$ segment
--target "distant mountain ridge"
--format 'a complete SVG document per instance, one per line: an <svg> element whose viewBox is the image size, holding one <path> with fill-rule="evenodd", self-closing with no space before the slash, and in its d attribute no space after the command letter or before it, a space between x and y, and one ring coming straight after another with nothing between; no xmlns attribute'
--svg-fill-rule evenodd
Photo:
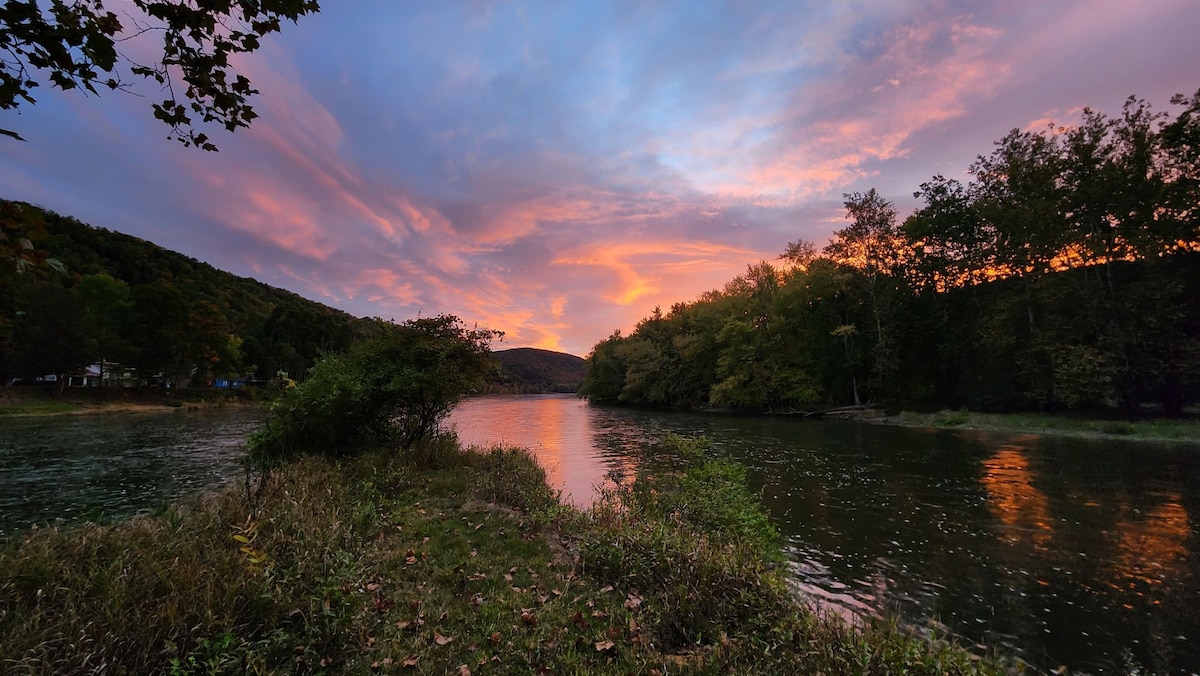
<svg viewBox="0 0 1200 676"><path fill-rule="evenodd" d="M512 348L492 352L503 369L498 381L491 383L491 389L496 392L511 393L559 392L575 392L583 380L586 369L585 359L570 354L535 348Z"/></svg>

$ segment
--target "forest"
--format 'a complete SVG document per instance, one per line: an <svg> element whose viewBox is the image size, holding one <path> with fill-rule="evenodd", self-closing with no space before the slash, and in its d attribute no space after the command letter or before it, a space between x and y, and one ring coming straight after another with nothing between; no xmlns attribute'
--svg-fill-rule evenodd
<svg viewBox="0 0 1200 676"><path fill-rule="evenodd" d="M1145 101L1131 97L1117 117L1085 108L1078 125L1011 131L970 165L964 181L937 175L918 187L916 211L901 221L895 205L872 190L843 195L848 224L822 249L801 239L790 243L775 262L759 262L721 288L642 319L628 336L617 331L597 344L589 356L581 394L597 402L689 408L715 407L778 412L869 402L993 411L1082 411L1178 415L1200 399L1200 93L1172 98L1173 114L1155 111Z"/></svg>
<svg viewBox="0 0 1200 676"><path fill-rule="evenodd" d="M24 203L0 200L0 243L6 243L0 254L0 383L31 382L52 374L60 385L65 377L95 363L110 371L98 379L115 382L118 370L125 384L211 385L218 378L270 380L282 372L301 380L320 354L343 350L373 324L286 291L226 272L132 236L94 227Z"/></svg>

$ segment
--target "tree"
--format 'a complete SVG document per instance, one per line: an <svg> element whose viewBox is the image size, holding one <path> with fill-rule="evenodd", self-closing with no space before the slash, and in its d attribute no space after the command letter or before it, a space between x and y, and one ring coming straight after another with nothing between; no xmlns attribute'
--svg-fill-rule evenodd
<svg viewBox="0 0 1200 676"><path fill-rule="evenodd" d="M267 466L307 453L338 457L350 456L373 444L396 443L403 450L434 434L442 420L463 397L483 387L485 374L497 367L488 345L502 335L499 331L465 327L453 315L411 320L399 325L377 321L374 334L343 353L329 354L318 362L307 380L289 392L274 406L266 427L251 439L250 455Z"/></svg>
<svg viewBox="0 0 1200 676"><path fill-rule="evenodd" d="M234 70L230 56L257 51L264 36L280 31L284 20L295 22L302 16L320 11L318 0L131 0L141 15L124 17L132 31L100 0L50 0L49 7L39 6L38 0L6 0L0 7L0 110L36 103L31 91L42 84L35 77L43 76L59 89L81 89L94 94L100 89L128 89L130 76L154 81L166 92L166 99L153 104L154 116L170 127L170 137L205 150L217 150L207 135L193 125L212 123L231 131L248 126L257 115L248 101L257 92L248 79ZM149 35L159 35L163 41L156 62L141 63L118 51L120 42ZM14 131L0 129L0 135L21 139Z"/></svg>
<svg viewBox="0 0 1200 676"><path fill-rule="evenodd" d="M626 367L621 348L626 340L617 329L609 337L598 342L586 359L587 363L585 377L579 389L579 395L596 402L613 403L617 402L625 385Z"/></svg>
<svg viewBox="0 0 1200 676"><path fill-rule="evenodd" d="M896 360L890 326L896 300L895 275L902 261L902 234L896 222L897 212L893 204L881 196L873 188L864 193L855 192L843 195L848 218L853 219L850 225L836 232L830 244L825 248L825 254L834 261L856 269L860 272L871 309L875 328L873 374L877 384L882 385L895 370Z"/></svg>
<svg viewBox="0 0 1200 676"><path fill-rule="evenodd" d="M186 298L180 289L170 280L163 278L152 283L132 287L135 332L139 339L139 349L134 361L142 377L151 377L161 372L163 381L174 385L185 384L192 365L190 358L191 329L188 324L189 310Z"/></svg>
<svg viewBox="0 0 1200 676"><path fill-rule="evenodd" d="M125 361L130 352L126 334L132 317L133 299L128 285L106 274L87 275L74 287L82 300L87 332L88 358L98 360L100 368L100 384L104 386L106 361Z"/></svg>

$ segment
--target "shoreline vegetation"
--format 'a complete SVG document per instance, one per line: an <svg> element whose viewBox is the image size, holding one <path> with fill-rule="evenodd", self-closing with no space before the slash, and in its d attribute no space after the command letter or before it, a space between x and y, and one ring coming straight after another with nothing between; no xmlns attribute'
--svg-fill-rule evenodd
<svg viewBox="0 0 1200 676"><path fill-rule="evenodd" d="M1132 442L1165 442L1200 443L1200 420L1193 418L1161 418L1137 420L1090 419L1064 415L1017 413L998 414L963 411L943 410L929 413L903 412L896 415L863 421L877 424L924 428L1026 433L1048 436L1115 439Z"/></svg>
<svg viewBox="0 0 1200 676"><path fill-rule="evenodd" d="M894 621L867 619L855 624L809 609L790 585L778 534L747 485L745 468L713 458L706 440L669 437L645 452L675 460L669 468L642 462L633 476L612 472L594 504L584 512L563 502L532 454L515 448L463 449L454 435L440 432L440 421L488 372L494 331L467 328L451 316L378 324L377 335L318 363L308 379L273 402L270 420L249 439L246 483L117 524L31 530L0 546L0 667L6 673L334 673L845 673L1001 673L1024 670L1023 663L969 653L949 639L922 635Z"/></svg>
<svg viewBox="0 0 1200 676"><path fill-rule="evenodd" d="M803 239L790 242L774 262L760 261L724 285L688 301L656 308L626 333L617 330L592 348L581 392L595 402L687 409L719 408L785 411L860 405L869 401L902 402L924 409L1085 414L1101 412L1134 421L1151 415L1184 420L1200 403L1200 204L1200 93L1172 98L1170 112L1157 112L1145 101L1131 96L1116 116L1084 108L1078 125L1009 132L967 168L964 180L937 175L916 188L917 209L906 215L875 189L842 194L847 222L823 247ZM1117 436L1136 436L1137 423L1110 425ZM1077 432L1075 426L1036 424L1034 429ZM934 415L930 424L955 417Z"/></svg>
<svg viewBox="0 0 1200 676"><path fill-rule="evenodd" d="M31 387L0 387L0 418L23 417L46 417L71 415L152 414L266 405L274 393L262 393L254 391L231 391L191 388L168 394L160 390L152 390L117 388L76 388L63 393Z"/></svg>
<svg viewBox="0 0 1200 676"><path fill-rule="evenodd" d="M1154 443L1200 443L1200 418L1155 418L1139 420L1088 418L1064 414L988 413L948 409L930 412L900 411L894 414L885 413L881 407L862 407L862 410L824 412L814 415L809 412L762 414L819 419L834 418L858 423L919 428L1022 433L1062 437L1095 438ZM170 396L160 393L143 393L133 397L107 398L88 396L53 396L39 393L35 396L13 396L10 388L0 388L0 418L33 417L50 417L64 415L152 414L270 405L266 396L247 396L234 392L217 392L192 389ZM742 411L707 409L710 413L744 415ZM482 396L497 396L490 392Z"/></svg>
<svg viewBox="0 0 1200 676"><path fill-rule="evenodd" d="M338 460L310 455L278 466L260 495L239 486L119 524L30 530L21 540L0 546L0 653L6 673L75 673L103 668L115 672L254 673L278 671L372 673L694 672L779 673L1005 673L1023 665L968 653L949 640L924 638L892 622L870 621L853 628L838 618L816 616L788 588L775 534L737 466L707 458L703 441L672 438L664 441L684 465L675 473L629 477L604 492L592 509L581 511L561 503L532 455L517 449L462 449L452 436L435 436L401 453L378 449Z"/></svg>

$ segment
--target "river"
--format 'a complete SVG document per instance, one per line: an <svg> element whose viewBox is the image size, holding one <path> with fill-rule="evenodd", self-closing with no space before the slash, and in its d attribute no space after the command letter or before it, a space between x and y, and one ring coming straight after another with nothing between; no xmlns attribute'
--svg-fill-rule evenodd
<svg viewBox="0 0 1200 676"><path fill-rule="evenodd" d="M534 450L567 498L584 505L610 469L632 474L644 446L666 432L709 437L715 453L744 463L772 519L787 538L787 551L799 588L824 607L844 615L897 614L912 626L997 648L1042 668L1126 673L1136 664L1160 672L1200 672L1200 444L1163 445L1001 433L901 428L833 421L725 416L596 407L568 396L478 398L467 402L452 416L461 439L467 443L524 445Z"/></svg>
<svg viewBox="0 0 1200 676"><path fill-rule="evenodd" d="M201 493L243 476L244 439L259 426L264 412L253 408L155 413L14 417L0 418L0 539L33 525L59 524L82 520L104 520L122 518L152 511L181 496Z"/></svg>
<svg viewBox="0 0 1200 676"><path fill-rule="evenodd" d="M612 469L630 476L647 458L642 450L665 432L709 437L714 453L747 464L754 487L783 535L797 586L824 608L840 614L897 614L909 625L1000 649L1048 670L1064 664L1075 671L1127 672L1134 663L1161 672L1200 672L1200 445L1159 445L1012 434L898 428L829 421L751 418L594 407L571 396L488 397L468 400L453 413L450 421L465 443L521 445L533 449L566 499L584 506ZM33 523L147 511L175 496L203 490L241 476L239 441L258 423L253 412L0 420L0 536Z"/></svg>

